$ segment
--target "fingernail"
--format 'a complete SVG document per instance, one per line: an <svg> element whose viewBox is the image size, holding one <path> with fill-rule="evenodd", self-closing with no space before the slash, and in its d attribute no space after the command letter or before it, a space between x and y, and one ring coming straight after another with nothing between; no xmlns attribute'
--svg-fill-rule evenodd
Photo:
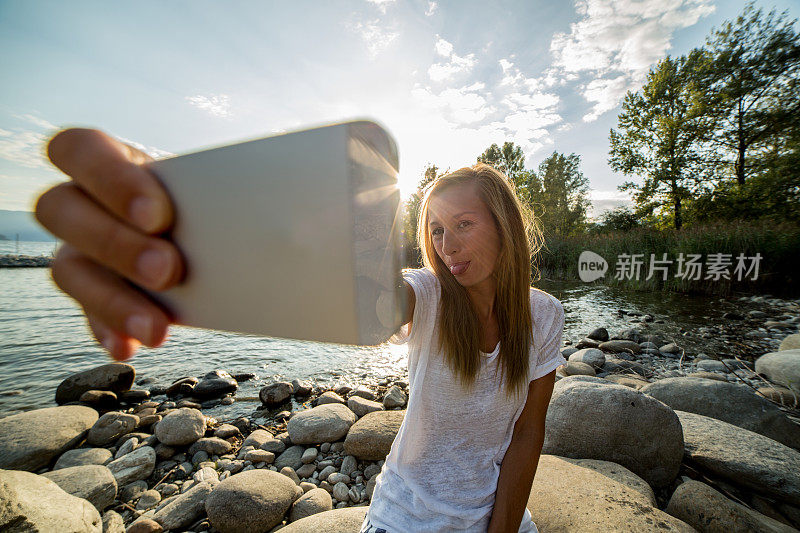
<svg viewBox="0 0 800 533"><path fill-rule="evenodd" d="M137 258L136 267L140 275L153 284L159 286L163 285L167 280L171 272L169 255L166 251L157 249L147 249Z"/></svg>
<svg viewBox="0 0 800 533"><path fill-rule="evenodd" d="M149 344L152 331L152 319L146 315L140 315L136 314L129 317L126 321L126 330L128 335L138 340L144 344Z"/></svg>
<svg viewBox="0 0 800 533"><path fill-rule="evenodd" d="M161 215L158 204L154 199L146 197L137 197L131 203L129 207L129 216L135 224L145 231L152 231L160 224Z"/></svg>

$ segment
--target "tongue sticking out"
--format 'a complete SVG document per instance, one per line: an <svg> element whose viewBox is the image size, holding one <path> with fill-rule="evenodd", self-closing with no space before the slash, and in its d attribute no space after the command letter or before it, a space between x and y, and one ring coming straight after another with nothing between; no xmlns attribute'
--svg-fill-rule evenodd
<svg viewBox="0 0 800 533"><path fill-rule="evenodd" d="M451 273L454 275L458 275L463 274L466 270L469 264L469 262L463 262L465 263L461 263L450 266Z"/></svg>

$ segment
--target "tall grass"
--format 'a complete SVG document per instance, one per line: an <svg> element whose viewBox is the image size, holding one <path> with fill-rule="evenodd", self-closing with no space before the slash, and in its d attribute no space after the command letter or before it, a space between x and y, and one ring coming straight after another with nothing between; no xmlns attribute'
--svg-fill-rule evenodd
<svg viewBox="0 0 800 533"><path fill-rule="evenodd" d="M767 293L778 296L792 296L800 294L800 225L762 221L735 221L715 223L676 230L635 229L630 231L599 234L588 234L572 237L548 236L537 262L542 278L562 280L578 280L578 258L582 251L589 250L601 255L608 263L608 272L597 283L644 290L661 290L726 295L732 292ZM677 259L680 254L701 254L703 266L700 280L683 279L677 276ZM617 261L621 254L644 254L639 279L617 279ZM708 254L731 254L730 279L707 279ZM760 252L761 258L757 279L753 280L753 273L740 281L734 273L739 253L751 258ZM664 252L672 262L666 280L662 280L662 274L658 271L648 280L651 253L660 261Z"/></svg>

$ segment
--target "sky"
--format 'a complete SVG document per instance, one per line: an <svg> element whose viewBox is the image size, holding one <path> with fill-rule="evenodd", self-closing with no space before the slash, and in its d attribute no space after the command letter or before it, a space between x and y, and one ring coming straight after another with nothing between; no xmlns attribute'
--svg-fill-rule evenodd
<svg viewBox="0 0 800 533"><path fill-rule="evenodd" d="M650 68L667 54L679 55L703 44L710 31L740 14L746 2L733 0L434 1L429 0L229 1L76 1L0 0L0 209L31 211L40 192L65 179L44 157L45 142L59 129L74 126L99 128L159 158L354 118L370 118L382 124L397 141L400 155L400 189L405 196L413 190L428 163L453 170L473 164L488 145L512 141L524 149L527 168L534 169L554 151L581 155L581 169L590 182L593 216L630 200L616 186L632 178L613 172L608 164L609 130L615 127L625 91L640 89ZM800 0L756 1L757 7L787 11L792 19L800 16Z"/></svg>

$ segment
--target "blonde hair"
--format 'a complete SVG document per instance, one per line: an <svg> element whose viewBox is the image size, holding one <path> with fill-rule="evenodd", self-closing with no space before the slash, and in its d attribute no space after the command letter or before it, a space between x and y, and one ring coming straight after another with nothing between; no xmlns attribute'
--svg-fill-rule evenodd
<svg viewBox="0 0 800 533"><path fill-rule="evenodd" d="M500 332L500 351L498 355L498 365L504 374L507 397L527 392L527 383L530 347L533 337L530 307L531 260L541 247L542 234L532 212L519 200L514 186L503 173L484 163L479 163L471 167L466 167L435 179L427 188L420 209L417 231L417 238L422 254L424 266L433 271L441 283L440 327L438 343L447 363L466 389L472 389L481 365L480 344L481 324L470 302L467 291L456 279L436 252L428 224L428 207L432 198L451 186L474 183L479 196L493 216L500 239L500 250L493 274L496 282L495 308Z"/></svg>

